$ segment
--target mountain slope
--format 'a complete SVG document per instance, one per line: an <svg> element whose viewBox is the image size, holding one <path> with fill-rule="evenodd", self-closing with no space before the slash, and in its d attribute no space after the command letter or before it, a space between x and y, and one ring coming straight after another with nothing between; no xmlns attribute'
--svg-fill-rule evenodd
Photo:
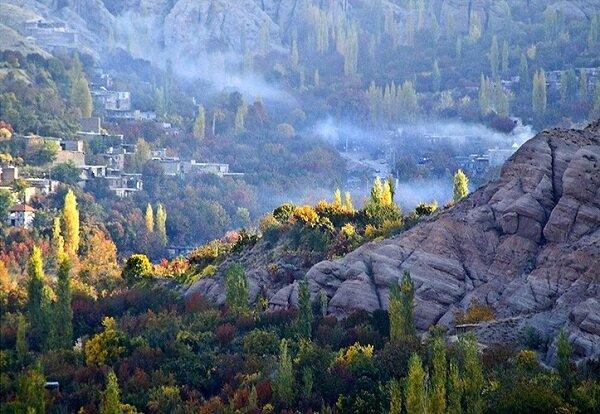
<svg viewBox="0 0 600 414"><path fill-rule="evenodd" d="M482 188L451 209L395 238L365 245L340 260L320 262L306 274L313 294L324 289L330 298L329 312L342 317L354 309L374 310L387 307L390 286L397 283L403 270L410 270L417 289L415 314L418 327L423 330L436 323L450 325L456 310L465 309L474 298L493 308L498 318L521 316L516 330L513 323L503 335L517 334L519 329L529 324L550 337L563 327L567 328L579 356L600 355L600 121L582 131L554 129L542 132L522 146L504 166L500 179ZM286 307L282 292L272 300L273 305Z"/></svg>

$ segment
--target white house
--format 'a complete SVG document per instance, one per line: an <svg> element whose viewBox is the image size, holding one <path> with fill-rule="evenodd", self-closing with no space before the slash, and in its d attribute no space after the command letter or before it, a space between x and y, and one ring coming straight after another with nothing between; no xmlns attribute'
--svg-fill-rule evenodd
<svg viewBox="0 0 600 414"><path fill-rule="evenodd" d="M20 227L30 229L33 227L33 223L35 216L35 209L25 204L18 204L9 209L9 214L7 220L7 225L14 227Z"/></svg>

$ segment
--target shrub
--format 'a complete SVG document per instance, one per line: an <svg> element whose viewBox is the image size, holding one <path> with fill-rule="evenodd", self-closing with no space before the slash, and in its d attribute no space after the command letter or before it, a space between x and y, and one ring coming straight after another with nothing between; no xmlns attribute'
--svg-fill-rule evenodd
<svg viewBox="0 0 600 414"><path fill-rule="evenodd" d="M251 331L243 338L242 343L244 353L250 355L264 355L277 353L279 346L279 338L274 332L267 330L259 329L255 329Z"/></svg>
<svg viewBox="0 0 600 414"><path fill-rule="evenodd" d="M493 320L495 317L493 309L486 305L482 304L478 300L473 300L470 304L466 312L457 312L455 315L455 324L472 324L486 321Z"/></svg>
<svg viewBox="0 0 600 414"><path fill-rule="evenodd" d="M134 254L128 258L123 269L122 274L123 279L130 285L134 284L152 277L153 266L146 255L140 254Z"/></svg>

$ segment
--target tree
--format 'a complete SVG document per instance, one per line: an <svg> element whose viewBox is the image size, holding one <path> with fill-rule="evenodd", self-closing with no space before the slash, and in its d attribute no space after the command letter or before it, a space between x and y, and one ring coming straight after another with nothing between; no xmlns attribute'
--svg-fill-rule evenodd
<svg viewBox="0 0 600 414"><path fill-rule="evenodd" d="M19 375L17 381L17 389L16 398L19 405L23 410L18 412L23 412L29 414L37 414L46 413L45 392L44 386L46 381L43 375L37 367L36 369L30 370Z"/></svg>
<svg viewBox="0 0 600 414"><path fill-rule="evenodd" d="M487 114L489 111L488 87L488 80L482 73L480 79L480 84L478 92L478 102L481 114Z"/></svg>
<svg viewBox="0 0 600 414"><path fill-rule="evenodd" d="M154 232L154 216L152 207L150 203L148 203L146 208L145 217L145 221L146 231L149 235L150 234Z"/></svg>
<svg viewBox="0 0 600 414"><path fill-rule="evenodd" d="M196 139L201 140L205 138L205 132L206 120L205 109L203 105L200 105L198 111L194 124L193 129L193 134Z"/></svg>
<svg viewBox="0 0 600 414"><path fill-rule="evenodd" d="M84 352L86 364L91 365L111 365L118 361L120 357L125 350L125 334L117 329L115 318L105 317L102 321L104 330L91 338L85 343Z"/></svg>
<svg viewBox="0 0 600 414"><path fill-rule="evenodd" d="M558 360L557 365L557 369L565 394L569 392L572 386L573 380L573 374L571 370L571 364L572 348L565 331L561 330L557 339L557 356Z"/></svg>
<svg viewBox="0 0 600 414"><path fill-rule="evenodd" d="M236 112L235 116L234 125L234 129L235 133L240 133L244 131L245 127L245 119L248 109L247 110L247 105L243 102L239 106Z"/></svg>
<svg viewBox="0 0 600 414"><path fill-rule="evenodd" d="M575 98L577 91L577 77L574 69L572 68L561 73L561 89L560 87L561 103L564 105L572 102Z"/></svg>
<svg viewBox="0 0 600 414"><path fill-rule="evenodd" d="M167 243L166 226L167 213L163 205L159 203L157 207L156 214L156 231L164 247Z"/></svg>
<svg viewBox="0 0 600 414"><path fill-rule="evenodd" d="M501 69L503 74L508 74L509 68L509 46L508 42L504 39L502 46L501 65Z"/></svg>
<svg viewBox="0 0 600 414"><path fill-rule="evenodd" d="M527 57L525 53L522 53L520 58L519 69L519 83L521 88L528 87L529 72Z"/></svg>
<svg viewBox="0 0 600 414"><path fill-rule="evenodd" d="M121 407L120 396L120 391L116 375L111 369L107 375L106 388L103 393L99 409L100 414L122 414L123 412Z"/></svg>
<svg viewBox="0 0 600 414"><path fill-rule="evenodd" d="M451 360L449 364L448 372L447 391L447 406L446 410L447 414L460 414L462 411L461 407L462 391L462 382L456 360Z"/></svg>
<svg viewBox="0 0 600 414"><path fill-rule="evenodd" d="M79 229L80 225L79 218L79 212L77 208L77 204L76 197L72 190L69 190L66 195L64 200L63 213L64 234L65 240L65 251L71 258L76 257L80 241Z"/></svg>
<svg viewBox="0 0 600 414"><path fill-rule="evenodd" d="M122 271L122 277L130 286L138 282L146 279L151 278L152 273L153 269L152 265L147 256L142 254L134 254L128 258Z"/></svg>
<svg viewBox="0 0 600 414"><path fill-rule="evenodd" d="M232 312L237 314L246 312L248 310L249 288L248 281L246 277L244 268L239 264L234 264L228 268L225 278L226 298L226 304Z"/></svg>
<svg viewBox="0 0 600 414"><path fill-rule="evenodd" d="M547 105L547 100L546 79L545 72L541 69L535 72L533 80L532 104L532 108L535 115L541 118L545 113Z"/></svg>
<svg viewBox="0 0 600 414"><path fill-rule="evenodd" d="M76 57L73 62L73 66L69 75L71 84L70 93L70 101L73 106L78 109L83 117L90 117L93 110L93 104L88 82L87 81L78 57Z"/></svg>
<svg viewBox="0 0 600 414"><path fill-rule="evenodd" d="M151 148L149 144L142 138L138 138L136 145L136 149L131 159L131 166L134 171L140 172L148 161L151 159Z"/></svg>
<svg viewBox="0 0 600 414"><path fill-rule="evenodd" d="M456 203L467 196L469 192L468 187L468 178L460 168L454 175L453 184L453 199Z"/></svg>
<svg viewBox="0 0 600 414"><path fill-rule="evenodd" d="M581 101L583 102L587 102L588 98L588 79L587 75L585 71L581 71L579 79L579 96Z"/></svg>
<svg viewBox="0 0 600 414"><path fill-rule="evenodd" d="M71 265L69 258L62 254L59 264L57 275L57 300L55 304L54 320L55 342L57 347L67 349L71 347L73 342L73 331L72 324L73 314L71 304L72 300L71 279L70 275Z"/></svg>
<svg viewBox="0 0 600 414"><path fill-rule="evenodd" d="M56 216L53 221L52 242L52 247L54 255L54 259L57 265L61 262L62 258L65 254L64 238L61 233L60 217Z"/></svg>
<svg viewBox="0 0 600 414"><path fill-rule="evenodd" d="M117 250L114 243L103 231L96 229L88 239L87 248L83 251L78 273L79 279L93 286L99 290L105 290L109 291L115 288L120 280L121 272L117 262Z"/></svg>
<svg viewBox="0 0 600 414"><path fill-rule="evenodd" d="M290 61L293 66L297 66L299 63L299 54L297 40L297 36L295 32L294 31L293 37L292 35L290 54Z"/></svg>
<svg viewBox="0 0 600 414"><path fill-rule="evenodd" d="M481 362L479 358L477 343L474 335L470 334L460 338L459 342L459 346L463 356L463 388L466 414L479 414L483 413L484 403L482 394L484 386L484 377Z"/></svg>
<svg viewBox="0 0 600 414"><path fill-rule="evenodd" d="M441 75L440 70L437 59L434 61L432 73L432 77L433 91L435 92L439 92L441 85Z"/></svg>
<svg viewBox="0 0 600 414"><path fill-rule="evenodd" d="M15 346L17 361L23 367L27 353L27 341L26 337L27 331L27 322L25 316L19 312L18 316L16 338L16 342Z"/></svg>
<svg viewBox="0 0 600 414"><path fill-rule="evenodd" d="M0 189L0 217L4 218L8 216L10 209L14 203L12 194L9 190L5 189ZM4 220L0 220L0 224L2 224Z"/></svg>
<svg viewBox="0 0 600 414"><path fill-rule="evenodd" d="M402 406L402 392L400 384L398 380L392 379L389 384L390 405L389 414L401 414Z"/></svg>
<svg viewBox="0 0 600 414"><path fill-rule="evenodd" d="M71 160L65 163L61 163L52 168L51 173L52 178L65 184L73 186L77 185L80 180L80 171Z"/></svg>
<svg viewBox="0 0 600 414"><path fill-rule="evenodd" d="M414 337L415 331L413 310L414 292L414 286L409 272L405 270L402 278L398 285L393 286L390 292L389 312L390 328L390 340L395 341L405 341Z"/></svg>
<svg viewBox="0 0 600 414"><path fill-rule="evenodd" d="M499 49L498 40L496 36L497 35L493 35L492 41L489 54L489 58L492 78L495 79L498 77L499 71Z"/></svg>
<svg viewBox="0 0 600 414"><path fill-rule="evenodd" d="M590 27L587 40L588 48L591 49L595 48L598 43L598 39L600 38L600 14L595 13L590 20Z"/></svg>
<svg viewBox="0 0 600 414"><path fill-rule="evenodd" d="M297 327L300 338L310 340L312 331L312 325L314 317L312 310L308 281L306 279L302 279L298 284L298 314Z"/></svg>
<svg viewBox="0 0 600 414"><path fill-rule="evenodd" d="M426 396L425 386L426 380L426 374L422 366L421 358L414 352L409 361L408 374L406 380L405 393L406 409L407 413L414 414L427 414Z"/></svg>
<svg viewBox="0 0 600 414"><path fill-rule="evenodd" d="M289 354L287 340L283 338L280 343L280 347L278 361L278 368L274 385L274 391L276 396L279 401L290 406L293 402L294 394L294 375L291 356Z"/></svg>
<svg viewBox="0 0 600 414"><path fill-rule="evenodd" d="M344 206L347 211L352 212L354 211L354 207L353 205L352 198L349 192L347 192L345 193L344 202Z"/></svg>
<svg viewBox="0 0 600 414"><path fill-rule="evenodd" d="M49 328L49 313L50 300L44 289L45 277L43 270L43 264L41 252L38 246L33 247L28 266L28 273L29 277L27 285L28 300L27 305L27 310L28 320L30 324L30 345L37 350L45 350L48 344Z"/></svg>
<svg viewBox="0 0 600 414"><path fill-rule="evenodd" d="M429 413L434 414L444 414L446 407L446 354L444 341L442 335L436 335L433 340L431 345L432 363L431 385L429 397Z"/></svg>

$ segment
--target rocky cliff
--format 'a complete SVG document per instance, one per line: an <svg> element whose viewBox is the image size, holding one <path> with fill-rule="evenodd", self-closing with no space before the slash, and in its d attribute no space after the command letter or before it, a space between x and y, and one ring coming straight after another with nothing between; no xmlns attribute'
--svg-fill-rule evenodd
<svg viewBox="0 0 600 414"><path fill-rule="evenodd" d="M552 338L560 328L566 328L578 354L584 356L600 355L600 121L582 131L554 129L542 132L522 146L506 163L498 180L480 189L451 209L395 238L363 246L340 260L320 262L308 271L307 275L313 294L324 289L330 298L329 311L341 317L354 309L374 310L387 307L390 286L396 284L403 270L409 270L416 285L416 301L415 314L418 327L423 330L436 323L450 325L457 310L465 310L474 299L491 307L499 318L521 316L517 328L510 327L513 334L528 324ZM294 287L276 294L271 300L273 306L285 306L295 300Z"/></svg>
<svg viewBox="0 0 600 414"><path fill-rule="evenodd" d="M342 317L356 309L374 310L387 308L390 287L397 283L403 270L409 270L416 285L415 315L418 328L425 330L433 324L453 325L455 311L466 309L475 299L493 309L497 320L507 319L507 323L495 323L479 332L482 342L513 340L527 325L535 328L549 338L555 337L559 329L566 327L578 356L600 356L600 121L583 130L554 129L542 132L526 143L507 161L498 180L483 187L452 208L394 238L365 245L339 260L319 262L306 273L313 296L324 290L329 298L329 313ZM263 247L258 246L240 260L250 265L248 273L253 298L259 291L268 296L271 308L295 306L297 299L297 283L275 283L267 276L266 265L269 261ZM222 278L200 280L187 293L200 292L221 303L224 299ZM547 357L552 358L552 345Z"/></svg>

